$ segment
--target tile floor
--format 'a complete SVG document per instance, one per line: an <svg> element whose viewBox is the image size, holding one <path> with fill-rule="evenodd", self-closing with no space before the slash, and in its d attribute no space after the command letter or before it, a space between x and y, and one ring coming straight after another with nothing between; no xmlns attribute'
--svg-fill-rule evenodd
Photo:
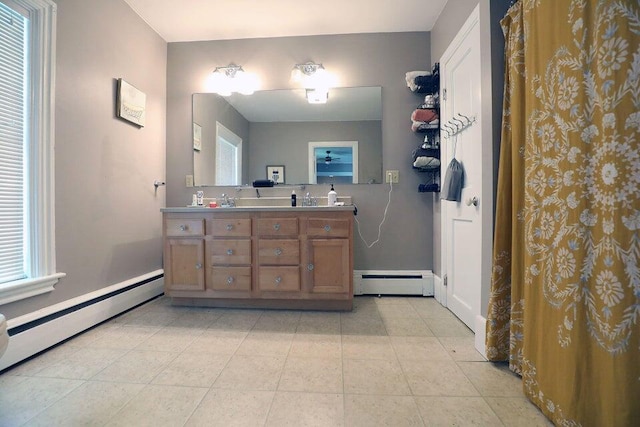
<svg viewBox="0 0 640 427"><path fill-rule="evenodd" d="M172 307L168 298L161 297L104 323L0 375L0 426L106 425L111 426L419 426L550 426L546 418L522 395L521 382L505 365L488 363L474 350L472 332L432 298L408 297L355 297L353 313L190 308Z"/></svg>

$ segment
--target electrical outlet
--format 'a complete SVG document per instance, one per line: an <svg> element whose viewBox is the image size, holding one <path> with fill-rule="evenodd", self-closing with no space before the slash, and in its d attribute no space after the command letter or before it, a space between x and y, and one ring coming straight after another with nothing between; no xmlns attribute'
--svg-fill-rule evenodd
<svg viewBox="0 0 640 427"><path fill-rule="evenodd" d="M385 173L385 181L386 183L390 183L390 182L395 184L399 183L399 171L397 170L387 170Z"/></svg>
<svg viewBox="0 0 640 427"><path fill-rule="evenodd" d="M194 182L193 175L186 175L185 183L186 187L190 187L189 188L194 186Z"/></svg>

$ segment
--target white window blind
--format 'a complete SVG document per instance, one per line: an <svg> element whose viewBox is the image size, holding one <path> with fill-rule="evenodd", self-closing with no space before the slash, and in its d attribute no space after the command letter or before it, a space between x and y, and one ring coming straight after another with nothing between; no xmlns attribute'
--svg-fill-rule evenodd
<svg viewBox="0 0 640 427"><path fill-rule="evenodd" d="M0 2L0 283L26 278L25 245L25 189L25 139L27 127L25 109L27 94L26 74L28 22L26 18Z"/></svg>

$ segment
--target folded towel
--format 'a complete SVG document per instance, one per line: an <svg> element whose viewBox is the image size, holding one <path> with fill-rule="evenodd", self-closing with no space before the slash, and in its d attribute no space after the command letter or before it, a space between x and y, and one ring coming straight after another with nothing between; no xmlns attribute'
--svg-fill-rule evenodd
<svg viewBox="0 0 640 427"><path fill-rule="evenodd" d="M421 192L438 192L440 191L439 186L436 182L431 184L420 184L418 187L418 191Z"/></svg>
<svg viewBox="0 0 640 427"><path fill-rule="evenodd" d="M422 157L418 157L414 162L412 167L425 170L432 169L438 169L441 163L439 159L434 157L426 157Z"/></svg>
<svg viewBox="0 0 640 427"><path fill-rule="evenodd" d="M411 121L430 122L435 119L438 118L438 114L436 110L432 109L417 109L412 112Z"/></svg>
<svg viewBox="0 0 640 427"><path fill-rule="evenodd" d="M420 76L427 76L431 75L431 71L413 71L405 73L405 77L406 83L409 88L414 92L416 92L417 86L415 79Z"/></svg>
<svg viewBox="0 0 640 427"><path fill-rule="evenodd" d="M438 129L439 127L439 119L435 119L429 122L416 121L412 121L412 126L411 128L413 132L424 132L428 130L434 129Z"/></svg>

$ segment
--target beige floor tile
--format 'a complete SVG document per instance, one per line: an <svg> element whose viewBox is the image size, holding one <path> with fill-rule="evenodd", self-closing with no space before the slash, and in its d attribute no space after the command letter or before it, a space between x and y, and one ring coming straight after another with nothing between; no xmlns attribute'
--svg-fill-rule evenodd
<svg viewBox="0 0 640 427"><path fill-rule="evenodd" d="M103 324L96 326L77 335L73 339L73 346L82 347L89 347L99 338L105 335L110 331L121 327L123 326L118 324L112 323L103 323Z"/></svg>
<svg viewBox="0 0 640 427"><path fill-rule="evenodd" d="M92 380L101 381L140 383L149 384L177 355L177 353L150 351L142 351L134 350L121 357L92 378Z"/></svg>
<svg viewBox="0 0 640 427"><path fill-rule="evenodd" d="M295 333L297 328L300 317L300 312L294 311L265 311L257 321L252 330L253 331L259 331L277 333Z"/></svg>
<svg viewBox="0 0 640 427"><path fill-rule="evenodd" d="M266 426L279 427L303 427L344 426L344 413L343 396L338 394L304 393L288 392L277 392L274 398L267 421Z"/></svg>
<svg viewBox="0 0 640 427"><path fill-rule="evenodd" d="M196 353L181 353L174 359L153 379L152 384L159 384L198 387L210 387L225 367L231 356L222 354Z"/></svg>
<svg viewBox="0 0 640 427"><path fill-rule="evenodd" d="M198 405L208 390L205 388L183 387L160 385L147 385L121 410L113 416L107 426L154 426L182 426L186 422Z"/></svg>
<svg viewBox="0 0 640 427"><path fill-rule="evenodd" d="M424 318L448 318L455 317L448 309L435 300L435 298L430 297L428 298L413 298L409 300L409 302L420 316Z"/></svg>
<svg viewBox="0 0 640 427"><path fill-rule="evenodd" d="M26 424L30 426L41 426L45 427L56 426L104 425L110 418L122 408L145 387L140 384L93 382L89 381L83 384L42 412Z"/></svg>
<svg viewBox="0 0 640 427"><path fill-rule="evenodd" d="M187 427L251 427L264 425L275 394L273 391L243 391L216 389L211 389L207 394L186 424Z"/></svg>
<svg viewBox="0 0 640 427"><path fill-rule="evenodd" d="M353 395L347 394L345 397L345 426L350 427L364 427L387 426L400 427L423 426L422 420L416 404L413 397L409 396L365 395Z"/></svg>
<svg viewBox="0 0 640 427"><path fill-rule="evenodd" d="M347 359L368 359L397 360L396 354L393 348L390 337L386 336L356 335L344 335L342 338L343 357Z"/></svg>
<svg viewBox="0 0 640 427"><path fill-rule="evenodd" d="M449 317L445 317L423 318L426 324L436 337L460 336L465 337L470 337L474 336L473 332L462 322L454 316Z"/></svg>
<svg viewBox="0 0 640 427"><path fill-rule="evenodd" d="M87 347L94 348L132 349L138 346L142 342L160 330L161 326L155 327L148 327L125 326L117 328L112 328L87 345Z"/></svg>
<svg viewBox="0 0 640 427"><path fill-rule="evenodd" d="M441 343L436 337L394 337L390 337L392 345L399 360L403 360L408 361L412 360L433 363L440 361L452 361L451 357Z"/></svg>
<svg viewBox="0 0 640 427"><path fill-rule="evenodd" d="M434 336L433 332L429 329L424 321L419 316L406 318L398 317L387 317L383 316L383 322L389 336L416 336L429 337Z"/></svg>
<svg viewBox="0 0 640 427"><path fill-rule="evenodd" d="M180 352L184 350L199 336L203 334L204 330L200 329L179 328L171 327L165 327L143 341L136 348L136 350L162 351L169 352Z"/></svg>
<svg viewBox="0 0 640 427"><path fill-rule="evenodd" d="M435 364L428 361L401 360L401 364L412 392L416 396L479 396L480 394L458 366L452 361L439 361Z"/></svg>
<svg viewBox="0 0 640 427"><path fill-rule="evenodd" d="M343 359L344 385L344 392L354 394L377 394L400 395L410 395L411 392L400 365L397 361L383 360L367 360Z"/></svg>
<svg viewBox="0 0 640 427"><path fill-rule="evenodd" d="M94 376L116 361L125 354L128 350L118 349L88 348L84 348L75 352L67 357L52 364L37 372L34 376L76 379L88 379Z"/></svg>
<svg viewBox="0 0 640 427"><path fill-rule="evenodd" d="M426 426L440 426L444 427L453 426L475 426L490 427L503 425L500 420L482 397L438 397L432 396L430 397L417 397L415 398Z"/></svg>
<svg viewBox="0 0 640 427"><path fill-rule="evenodd" d="M175 321L171 322L168 326L173 327L182 328L205 329L212 325L214 321L221 317L223 313L220 309L197 309L195 308L190 311L188 311L180 315Z"/></svg>
<svg viewBox="0 0 640 427"><path fill-rule="evenodd" d="M218 377L213 386L215 388L221 388L241 390L276 390L284 366L285 358L281 357L259 356L252 356L234 355Z"/></svg>
<svg viewBox="0 0 640 427"><path fill-rule="evenodd" d="M328 393L343 393L342 360L333 358L302 358L288 357L286 361L278 387L278 391L294 391Z"/></svg>
<svg viewBox="0 0 640 427"><path fill-rule="evenodd" d="M249 332L237 331L233 331L226 334L219 330L209 330L211 329L205 331L200 335L194 339L192 343L186 347L185 352L198 352L218 354L226 354L230 355L234 354Z"/></svg>
<svg viewBox="0 0 640 427"><path fill-rule="evenodd" d="M49 349L35 357L11 368L10 375L18 375L33 376L45 368L59 362L67 360L72 354L80 350L83 347L75 345L75 337L73 343L69 342Z"/></svg>
<svg viewBox="0 0 640 427"><path fill-rule="evenodd" d="M134 314L124 319L121 323L126 326L141 327L149 327L153 328L166 326L178 319L180 317L180 313L173 308L169 307L164 310L149 310L136 315Z"/></svg>
<svg viewBox="0 0 640 427"><path fill-rule="evenodd" d="M304 357L327 358L342 358L342 350L341 335L304 334L296 333L294 336L289 353L289 357Z"/></svg>
<svg viewBox="0 0 640 427"><path fill-rule="evenodd" d="M418 318L420 317L417 311L408 303L403 304L378 304L378 310L383 320L387 318Z"/></svg>
<svg viewBox="0 0 640 427"><path fill-rule="evenodd" d="M487 361L475 348L475 336L470 337L439 337L438 339L450 355L455 361Z"/></svg>
<svg viewBox="0 0 640 427"><path fill-rule="evenodd" d="M411 297L391 296L383 296L377 297L372 298L373 302L379 307L384 306L397 306L401 307L410 308L411 307L410 300L412 299Z"/></svg>
<svg viewBox="0 0 640 427"><path fill-rule="evenodd" d="M251 330L258 320L262 313L261 311L249 311L245 312L241 311L232 311L230 312L226 312L212 323L207 329L211 331L218 331L226 333L236 331L242 331L247 332Z"/></svg>
<svg viewBox="0 0 640 427"><path fill-rule="evenodd" d="M83 381L66 379L21 377L3 375L0 387L0 426L17 426L21 425L81 385Z"/></svg>
<svg viewBox="0 0 640 427"><path fill-rule="evenodd" d="M485 399L494 411L506 426L521 427L549 427L554 426L552 422L546 418L544 414L533 404L526 397L486 397Z"/></svg>
<svg viewBox="0 0 640 427"><path fill-rule="evenodd" d="M482 396L501 397L525 397L522 388L522 380L518 375L509 370L507 364L486 362L458 362L458 365L475 386Z"/></svg>
<svg viewBox="0 0 640 427"><path fill-rule="evenodd" d="M353 304L353 308L351 312L341 313L341 315L350 317L354 316L361 317L373 317L380 318L380 314L378 310L378 306L372 297L354 297Z"/></svg>
<svg viewBox="0 0 640 427"><path fill-rule="evenodd" d="M383 322L380 318L364 317L353 317L341 316L341 333L344 335L368 335L387 336L387 332Z"/></svg>
<svg viewBox="0 0 640 427"><path fill-rule="evenodd" d="M335 334L340 335L340 313L322 312L302 312L299 321L296 333L301 334L327 334L331 335Z"/></svg>
<svg viewBox="0 0 640 427"><path fill-rule="evenodd" d="M290 349L294 334L292 333L283 333L257 332L252 331L247 336L237 350L235 354L253 356L287 356Z"/></svg>

